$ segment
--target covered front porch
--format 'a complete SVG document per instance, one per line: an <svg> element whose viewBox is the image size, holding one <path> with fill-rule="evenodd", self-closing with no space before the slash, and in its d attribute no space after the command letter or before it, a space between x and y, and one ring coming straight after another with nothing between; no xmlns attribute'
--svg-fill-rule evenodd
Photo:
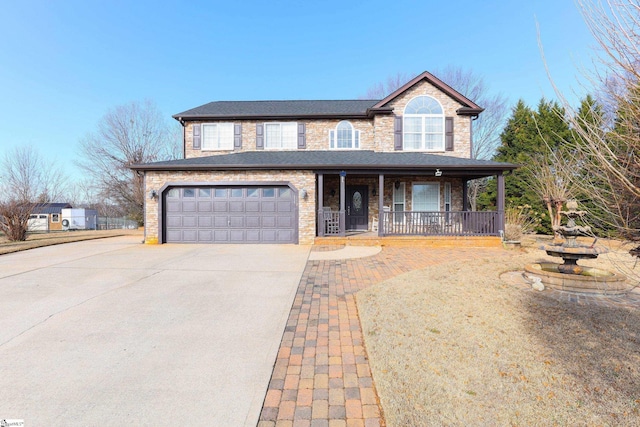
<svg viewBox="0 0 640 427"><path fill-rule="evenodd" d="M456 240L460 237L498 237L504 229L504 176L502 170L456 170L443 168L380 171L352 170L316 171L317 241L326 238L340 238L346 242L358 240L358 244L366 244L366 239L384 238L388 241L394 236L397 243L407 242L415 238L431 237L438 246L437 240ZM470 211L467 194L469 180L492 175L497 181L497 211Z"/></svg>

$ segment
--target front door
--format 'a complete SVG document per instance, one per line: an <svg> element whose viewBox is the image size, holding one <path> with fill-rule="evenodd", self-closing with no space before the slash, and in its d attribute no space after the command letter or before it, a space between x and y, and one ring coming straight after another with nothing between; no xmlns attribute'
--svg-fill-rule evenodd
<svg viewBox="0 0 640 427"><path fill-rule="evenodd" d="M368 186L346 186L346 230L368 230Z"/></svg>

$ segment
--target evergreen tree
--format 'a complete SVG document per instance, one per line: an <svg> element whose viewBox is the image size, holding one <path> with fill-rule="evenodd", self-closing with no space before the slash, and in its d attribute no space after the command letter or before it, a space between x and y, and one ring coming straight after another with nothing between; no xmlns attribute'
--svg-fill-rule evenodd
<svg viewBox="0 0 640 427"><path fill-rule="evenodd" d="M516 105L500 137L502 143L493 159L497 161L513 163L525 166L532 163L550 150L557 150L561 143L572 138L571 131L564 117L564 110L555 102L551 102L541 98L536 111L532 110L521 99ZM541 199L531 187L528 182L526 169L520 168L505 176L505 201L507 206L530 206L533 212L544 218L547 214L547 210ZM495 180L489 183L487 190L479 199L479 205L485 208L495 209L497 188ZM539 231L551 232L549 221L543 221Z"/></svg>

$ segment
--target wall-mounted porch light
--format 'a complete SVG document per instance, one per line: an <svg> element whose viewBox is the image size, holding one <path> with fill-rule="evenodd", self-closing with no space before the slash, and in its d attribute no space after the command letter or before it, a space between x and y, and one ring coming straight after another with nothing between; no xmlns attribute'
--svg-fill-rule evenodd
<svg viewBox="0 0 640 427"><path fill-rule="evenodd" d="M440 169L436 169L435 174L436 177L438 177L442 176L442 171Z"/></svg>
<svg viewBox="0 0 640 427"><path fill-rule="evenodd" d="M302 189L300 192L300 196L304 199L307 199L308 194L306 189Z"/></svg>
<svg viewBox="0 0 640 427"><path fill-rule="evenodd" d="M149 199L151 199L152 200L157 198L158 196L158 194L156 190L151 190L149 193Z"/></svg>
<svg viewBox="0 0 640 427"><path fill-rule="evenodd" d="M396 182L395 180L394 186L397 191L400 187L400 182L398 179Z"/></svg>

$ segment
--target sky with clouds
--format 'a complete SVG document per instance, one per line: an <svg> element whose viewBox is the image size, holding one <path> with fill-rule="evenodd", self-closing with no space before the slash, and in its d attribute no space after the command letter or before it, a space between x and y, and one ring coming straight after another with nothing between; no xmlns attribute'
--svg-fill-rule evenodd
<svg viewBox="0 0 640 427"><path fill-rule="evenodd" d="M30 144L48 158L56 158L74 178L79 176L74 167L80 139L95 128L101 117L113 107L134 101L153 100L169 121L172 115L214 100L320 99L353 99L363 96L369 87L401 72L411 76L450 66L466 68L483 77L492 92L504 94L513 105L520 97L534 107L543 96L555 99L541 56L539 38L542 44L551 75L559 88L577 99L587 92L578 82L581 68L592 67L594 43L575 4L569 0L403 1L268 1L56 0L0 1L0 155L15 146Z"/></svg>

